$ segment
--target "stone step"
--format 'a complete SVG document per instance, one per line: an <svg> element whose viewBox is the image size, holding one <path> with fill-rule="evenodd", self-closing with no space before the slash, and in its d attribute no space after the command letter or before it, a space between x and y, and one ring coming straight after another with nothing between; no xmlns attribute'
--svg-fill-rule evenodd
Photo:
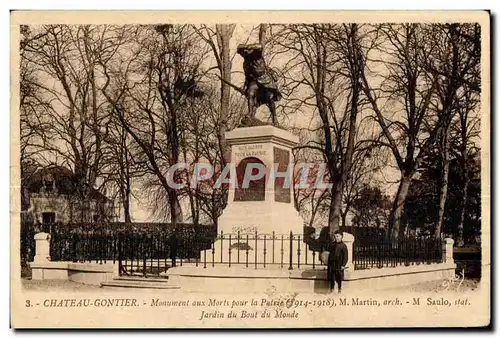
<svg viewBox="0 0 500 338"><path fill-rule="evenodd" d="M116 281L120 281L149 282L154 282L167 283L169 278L165 276L164 278L160 277L152 277L134 276L119 276L121 277L116 277L112 279Z"/></svg>
<svg viewBox="0 0 500 338"><path fill-rule="evenodd" d="M101 283L101 287L122 288L127 288L150 289L180 289L180 286L173 285L169 285L167 281L149 281L145 279L141 280L127 280L113 279L113 280Z"/></svg>

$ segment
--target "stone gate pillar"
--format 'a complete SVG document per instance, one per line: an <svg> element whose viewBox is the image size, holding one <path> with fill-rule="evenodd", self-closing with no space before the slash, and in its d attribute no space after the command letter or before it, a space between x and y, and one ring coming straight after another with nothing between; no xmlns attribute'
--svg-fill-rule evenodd
<svg viewBox="0 0 500 338"><path fill-rule="evenodd" d="M35 263L42 263L50 261L50 241L51 237L49 233L42 232L40 233L35 234L34 238L36 243L36 246L34 260Z"/></svg>
<svg viewBox="0 0 500 338"><path fill-rule="evenodd" d="M344 273L346 279L350 273L351 275L354 271L353 255L354 241L354 237L351 233L343 232L343 242L346 244L348 253L348 260L346 265L346 269Z"/></svg>

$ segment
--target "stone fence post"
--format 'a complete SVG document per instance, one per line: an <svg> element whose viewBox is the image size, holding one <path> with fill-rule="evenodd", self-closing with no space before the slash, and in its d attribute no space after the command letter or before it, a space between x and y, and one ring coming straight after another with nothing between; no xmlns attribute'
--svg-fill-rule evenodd
<svg viewBox="0 0 500 338"><path fill-rule="evenodd" d="M351 233L344 232L343 235L343 242L346 244L348 253L348 260L346 266L346 272L345 270L346 275L348 275L354 271L353 256L353 251L354 237Z"/></svg>
<svg viewBox="0 0 500 338"><path fill-rule="evenodd" d="M454 264L453 251L454 240L450 238L446 238L442 245L443 257L443 262L446 263L450 264Z"/></svg>
<svg viewBox="0 0 500 338"><path fill-rule="evenodd" d="M40 263L49 262L50 260L50 241L51 237L50 234L44 232L40 232L40 233L35 234L34 238L36 243L36 246L34 260L35 263Z"/></svg>

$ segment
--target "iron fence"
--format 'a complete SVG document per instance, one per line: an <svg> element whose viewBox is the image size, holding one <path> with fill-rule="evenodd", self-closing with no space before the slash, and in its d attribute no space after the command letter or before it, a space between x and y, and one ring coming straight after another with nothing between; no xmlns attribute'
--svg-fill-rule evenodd
<svg viewBox="0 0 500 338"><path fill-rule="evenodd" d="M169 267L178 265L182 266L184 262L189 261L199 260L202 251L210 248L215 236L211 227L199 227L197 228L190 228L178 229L171 231L161 231L150 233L121 232L118 236L118 256L119 270L121 274L133 275L137 274L144 275L159 275L167 270Z"/></svg>
<svg viewBox="0 0 500 338"><path fill-rule="evenodd" d="M369 239L362 241L354 241L353 250L353 261L355 270L374 268L405 266L424 264L439 263L443 261L443 243L441 239L437 239L433 237L408 237L394 240L374 237L376 238Z"/></svg>
<svg viewBox="0 0 500 338"><path fill-rule="evenodd" d="M266 234L258 233L232 233L226 234L221 231L208 249L203 251L200 258L195 260L195 264L204 268L208 266L225 265L229 267L238 265L256 269L270 267L285 268L292 270L295 268L308 267L314 269L322 265L319 256L319 251L314 249L305 239L304 235L291 232L287 234L277 234L274 232Z"/></svg>
<svg viewBox="0 0 500 338"><path fill-rule="evenodd" d="M159 270L163 270L177 260L181 264L186 259L200 258L200 252L210 246L216 236L216 227L212 225L206 225L183 223L174 225L167 223L59 223L43 224L25 220L21 225L21 263L25 265L33 260L35 253L35 244L34 235L41 231L49 233L51 237L50 246L50 256L52 261L91 262L102 264L109 262L119 262L122 273L129 274L157 274Z"/></svg>
<svg viewBox="0 0 500 338"><path fill-rule="evenodd" d="M32 261L35 249L34 234L42 230L51 233L50 250L51 261L93 262L98 263L118 262L120 274L159 275L171 266L182 265L187 261L204 268L219 265L238 265L256 269L270 267L293 269L299 268L320 269L326 268L320 259L320 254L326 243L322 237L316 239L307 232L303 234L249 233L217 233L215 225L180 224L176 226L166 223L95 223L63 224L53 223L40 228L40 225L22 225L21 254L24 261ZM437 263L442 261L442 241L431 237L411 238L402 238L396 241L389 240L382 234L365 237L357 237L354 242L352 256L355 270L406 265Z"/></svg>
<svg viewBox="0 0 500 338"><path fill-rule="evenodd" d="M35 255L36 245L34 237L38 229L34 227L34 222L30 219L24 214L21 214L20 240L20 255L21 267L27 267L29 262L33 261Z"/></svg>
<svg viewBox="0 0 500 338"><path fill-rule="evenodd" d="M51 231L50 252L51 260L56 261L89 262L104 263L108 261L115 261L118 257L118 233L98 230L89 230L85 231L72 232L56 231Z"/></svg>

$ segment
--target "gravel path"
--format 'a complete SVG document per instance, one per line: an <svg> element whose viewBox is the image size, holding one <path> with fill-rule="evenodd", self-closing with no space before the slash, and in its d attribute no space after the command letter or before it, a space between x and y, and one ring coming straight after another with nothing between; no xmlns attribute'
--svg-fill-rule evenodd
<svg viewBox="0 0 500 338"><path fill-rule="evenodd" d="M88 285L68 281L54 280L45 280L41 281L35 280L22 279L22 285L24 290L43 291L41 290L54 291L64 291L93 292L103 289L98 286ZM400 291L417 292L442 292L445 288L444 281L432 281L430 282L422 283L409 286L405 286L389 289L386 291L402 292ZM477 289L479 285L479 279L465 279L460 286L460 291L473 291ZM106 291L113 290L118 290L106 288ZM454 284L456 289L458 282ZM135 292L140 290L134 290Z"/></svg>
<svg viewBox="0 0 500 338"><path fill-rule="evenodd" d="M397 291L420 292L431 292L440 293L444 291L448 286L450 290L456 290L458 286L459 291L473 291L478 289L480 280L478 279L465 279L460 285L460 281L453 282L453 285L449 285L449 282L445 281L431 281L408 286L404 286L395 288L388 289L388 291L392 291L399 292Z"/></svg>
<svg viewBox="0 0 500 338"><path fill-rule="evenodd" d="M69 281L57 280L36 280L22 279L22 286L24 290L35 291L74 291L81 292L90 291L103 290L98 286L89 285L77 283Z"/></svg>

